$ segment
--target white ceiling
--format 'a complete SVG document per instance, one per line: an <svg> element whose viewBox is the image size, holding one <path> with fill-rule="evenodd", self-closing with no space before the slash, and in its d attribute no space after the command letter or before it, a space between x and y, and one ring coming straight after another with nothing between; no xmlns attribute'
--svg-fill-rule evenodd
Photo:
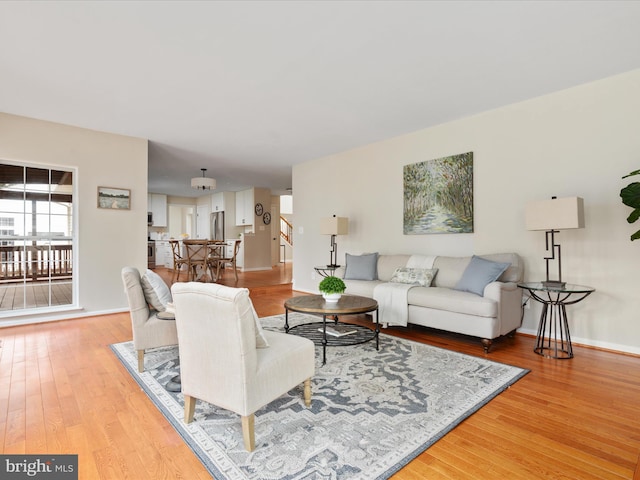
<svg viewBox="0 0 640 480"><path fill-rule="evenodd" d="M188 181L205 167L218 181L218 190L238 190L252 186L271 188L277 194L291 186L291 165L627 71L640 68L640 2L636 1L445 1L203 1L199 2L113 1L26 2L0 1L0 111L88 128L149 139L149 191L174 195L197 196Z"/></svg>

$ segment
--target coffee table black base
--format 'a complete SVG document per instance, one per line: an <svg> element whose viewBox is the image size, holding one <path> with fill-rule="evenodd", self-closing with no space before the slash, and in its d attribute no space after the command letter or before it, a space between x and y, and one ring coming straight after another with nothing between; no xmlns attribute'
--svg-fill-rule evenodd
<svg viewBox="0 0 640 480"><path fill-rule="evenodd" d="M324 322L315 322L302 324L286 328L287 333L295 334L313 341L315 345L323 347L323 354L322 365L326 365L326 347L345 346L351 346L366 343L372 340L376 339L376 350L379 350L379 325L376 321L376 329L373 330L364 326L340 323L336 321L326 321L326 317ZM325 325L329 327L334 325L347 326L356 330L355 333L341 336L336 336L329 334L325 334L323 329Z"/></svg>
<svg viewBox="0 0 640 480"><path fill-rule="evenodd" d="M304 295L291 298L285 301L285 322L284 327L286 334L295 329L297 334L313 340L315 344L322 346L322 365L326 365L326 346L341 346L354 345L375 339L377 351L379 347L379 338L380 326L378 316L378 303L372 298L353 295L342 295L337 302L328 302L320 295ZM353 328L357 331L348 335L337 336L328 334L326 329L339 324L338 318L345 315L367 314L375 311L375 331L363 326L348 324L342 324ZM289 311L314 315L322 317L322 322L313 322L289 327Z"/></svg>
<svg viewBox="0 0 640 480"><path fill-rule="evenodd" d="M377 337L376 331L364 326L343 323L339 323L340 326L347 326L355 330L355 333L350 334L337 337L329 334L326 335L327 339L326 346L350 346L369 342ZM323 346L323 322L313 322L289 327L288 333L292 333L303 337L312 340L316 346ZM335 322L328 322L327 326L334 326Z"/></svg>

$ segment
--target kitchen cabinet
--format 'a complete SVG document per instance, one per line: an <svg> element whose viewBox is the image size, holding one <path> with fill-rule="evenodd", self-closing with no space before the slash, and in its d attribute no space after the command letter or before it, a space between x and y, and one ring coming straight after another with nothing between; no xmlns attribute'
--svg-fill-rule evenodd
<svg viewBox="0 0 640 480"><path fill-rule="evenodd" d="M168 241L156 241L156 266L163 266L167 268L173 268L173 256L171 247Z"/></svg>
<svg viewBox="0 0 640 480"><path fill-rule="evenodd" d="M236 210L236 226L253 225L255 213L254 208L254 188L236 192L235 198Z"/></svg>
<svg viewBox="0 0 640 480"><path fill-rule="evenodd" d="M235 211L235 192L218 192L211 195L211 211L213 212L233 210Z"/></svg>
<svg viewBox="0 0 640 480"><path fill-rule="evenodd" d="M152 213L152 227L167 227L167 195L150 193L148 196L148 211Z"/></svg>

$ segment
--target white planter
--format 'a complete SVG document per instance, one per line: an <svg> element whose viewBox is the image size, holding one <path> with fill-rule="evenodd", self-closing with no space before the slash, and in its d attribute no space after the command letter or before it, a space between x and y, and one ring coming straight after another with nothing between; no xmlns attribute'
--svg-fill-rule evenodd
<svg viewBox="0 0 640 480"><path fill-rule="evenodd" d="M342 294L340 293L333 293L329 294L325 293L322 293L322 295L325 300L325 302L330 303L337 303L340 298L341 298Z"/></svg>

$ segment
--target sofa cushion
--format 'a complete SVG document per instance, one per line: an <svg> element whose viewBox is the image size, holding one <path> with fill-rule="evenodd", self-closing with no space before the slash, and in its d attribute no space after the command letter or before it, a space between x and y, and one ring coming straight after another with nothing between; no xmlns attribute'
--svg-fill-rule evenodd
<svg viewBox="0 0 640 480"><path fill-rule="evenodd" d="M438 269L413 268L403 267L401 268L397 268L389 281L393 283L414 284L424 287L430 287Z"/></svg>
<svg viewBox="0 0 640 480"><path fill-rule="evenodd" d="M432 285L437 287L454 288L457 283L461 278L464 271L468 265L471 258L470 256L464 257L441 256L437 256L432 267L438 269L438 273Z"/></svg>
<svg viewBox="0 0 640 480"><path fill-rule="evenodd" d="M160 312L165 311L167 303L172 302L172 297L169 288L161 277L151 270L147 269L145 273L141 278L141 283L146 301L156 310Z"/></svg>
<svg viewBox="0 0 640 480"><path fill-rule="evenodd" d="M480 255L480 257L491 261L505 263L509 263L510 265L500 276L497 280L503 282L511 282L515 283L523 281L524 272L524 268L522 260L518 254L512 253L499 253L497 254L492 254Z"/></svg>
<svg viewBox="0 0 640 480"><path fill-rule="evenodd" d="M379 255L378 258L377 271L378 279L384 281L390 281L396 269L406 267L410 257L410 255L405 255L400 254L396 255Z"/></svg>
<svg viewBox="0 0 640 480"><path fill-rule="evenodd" d="M461 278L472 257L468 256L462 257L437 256L432 267L438 268L438 273L432 286L453 288ZM505 282L512 282L516 283L523 280L524 272L524 266L521 258L516 253L501 253L497 254L484 254L479 257L496 262L507 263L511 265L499 276L498 281Z"/></svg>
<svg viewBox="0 0 640 480"><path fill-rule="evenodd" d="M374 253L359 255L354 255L346 254L346 265L344 278L352 280L378 280L377 272L378 252Z"/></svg>
<svg viewBox="0 0 640 480"><path fill-rule="evenodd" d="M498 313L498 305L496 301L468 292L461 291L448 288L436 287L427 288L421 287L416 287L409 290L408 297L408 304L412 306L416 306L449 311L458 313L483 317L496 317Z"/></svg>
<svg viewBox="0 0 640 480"><path fill-rule="evenodd" d="M462 277L456 284L454 289L473 293L482 296L486 285L497 280L504 271L509 267L509 263L496 262L479 257L474 255L471 259L468 265L464 271Z"/></svg>
<svg viewBox="0 0 640 480"><path fill-rule="evenodd" d="M346 294L354 295L358 295L370 298L373 298L373 293L376 286L380 284L385 282L378 280L371 281L359 280L351 280L345 279L346 290L345 291Z"/></svg>

